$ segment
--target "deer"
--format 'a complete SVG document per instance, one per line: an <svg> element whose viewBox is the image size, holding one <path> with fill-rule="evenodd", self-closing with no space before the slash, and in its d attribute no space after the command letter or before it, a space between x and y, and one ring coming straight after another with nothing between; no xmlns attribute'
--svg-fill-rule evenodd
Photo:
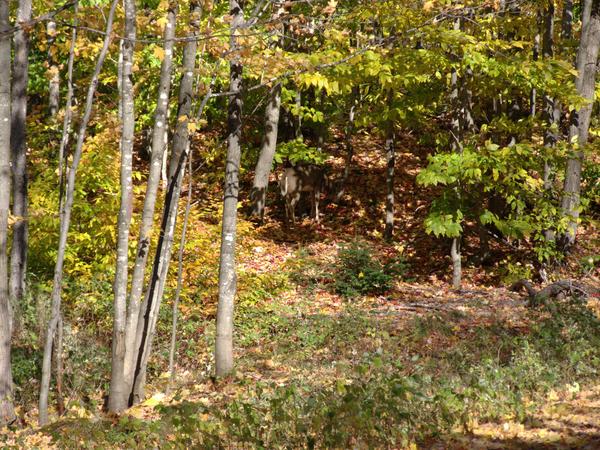
<svg viewBox="0 0 600 450"><path fill-rule="evenodd" d="M317 223L319 223L319 202L321 193L325 191L330 183L324 167L311 164L297 164L297 165L285 168L281 178L279 181L281 194L285 202L286 214L286 218L289 223L290 217L292 222L295 225L295 208L301 197L302 192L307 192L311 194L311 214L314 210L314 217Z"/></svg>

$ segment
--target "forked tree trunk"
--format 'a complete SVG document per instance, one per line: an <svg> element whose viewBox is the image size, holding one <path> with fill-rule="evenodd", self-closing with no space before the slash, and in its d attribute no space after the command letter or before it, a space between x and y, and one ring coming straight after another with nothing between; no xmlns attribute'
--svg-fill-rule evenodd
<svg viewBox="0 0 600 450"><path fill-rule="evenodd" d="M133 71L134 51L136 36L136 11L135 0L124 0L125 22L124 38L121 44L121 58L120 105L122 128L121 143L120 196L120 208L118 218L117 243L117 259L114 286L114 311L111 376L108 405L108 411L113 412L120 412L127 408L129 396L128 386L125 380L125 338L129 257L128 259L130 229L133 206L133 193L132 170L135 123L135 112L133 82Z"/></svg>
<svg viewBox="0 0 600 450"><path fill-rule="evenodd" d="M230 33L230 95L228 113L228 146L225 170L224 196L220 259L219 282L219 295L216 325L215 364L216 376L221 377L230 374L233 369L233 324L234 302L237 280L235 262L235 252L237 217L237 208L239 189L239 172L241 155L242 101L241 89L243 68L239 52L240 48L237 36L238 31L244 22L242 6L237 0L229 0L230 14L232 18Z"/></svg>
<svg viewBox="0 0 600 450"><path fill-rule="evenodd" d="M189 150L189 119L191 114L194 95L193 82L197 52L197 42L196 37L199 31L201 10L200 4L193 0L190 4L190 27L193 33L185 45L182 66L182 75L179 89L177 118L171 157L168 169L168 183L158 244L154 260L152 273L140 314L138 325L139 353L136 365L133 389L133 403L143 400L148 360L151 352L153 339L171 258L172 246L177 216L177 212L184 172Z"/></svg>
<svg viewBox="0 0 600 450"><path fill-rule="evenodd" d="M127 311L125 338L126 353L125 360L125 378L127 385L127 390L131 393L135 374L135 369L138 359L138 352L141 338L137 335L145 270L151 239L156 200L161 177L161 170L165 148L164 138L167 125L167 115L170 93L176 18L178 6L176 2L172 1L169 6L164 34L164 57L162 62L158 93L157 106L155 112L150 166L139 233L137 250L131 283L131 289ZM133 399L129 398L127 402L131 403Z"/></svg>
<svg viewBox="0 0 600 450"><path fill-rule="evenodd" d="M573 156L568 159L565 176L564 191L562 202L562 213L569 218L569 224L567 232L563 238L565 248L571 247L575 242L576 237L580 206L581 174L584 156L583 149L587 142L595 92L596 68L600 46L600 0L585 0L584 12L589 7L590 16L582 33L577 58L577 64L578 76L576 80L576 87L579 94L589 102L577 111L573 111L569 133L570 143L576 141Z"/></svg>
<svg viewBox="0 0 600 450"><path fill-rule="evenodd" d="M16 220L13 226L13 231L10 264L10 275L9 286L12 303L18 312L25 290L25 282L27 262L28 238L28 207L26 126L27 108L28 61L29 45L28 32L20 28L14 35L14 53L12 83L12 114L10 141L11 149L13 201L12 213ZM18 23L30 21L31 17L31 0L20 0L17 18Z"/></svg>
<svg viewBox="0 0 600 450"><path fill-rule="evenodd" d="M271 88L270 98L265 111L265 130L262 142L260 154L256 166L251 196L252 204L252 215L259 217L261 221L263 220L266 201L266 194L276 148L277 142L281 100L281 83L278 83Z"/></svg>
<svg viewBox="0 0 600 450"><path fill-rule="evenodd" d="M48 398L50 385L52 352L55 333L60 316L63 270L67 241L75 190L75 182L77 170L80 161L88 123L90 118L95 94L100 73L107 54L111 39L114 16L118 0L113 0L107 20L103 46L99 54L88 90L86 100L84 113L79 128L77 143L74 151L72 164L67 177L67 181L64 206L60 215L60 226L59 241L53 281L51 316L47 329L42 366L42 374L40 386L39 411L39 424L42 426L48 423Z"/></svg>
<svg viewBox="0 0 600 450"><path fill-rule="evenodd" d="M4 425L14 420L15 416L13 401L13 393L11 363L11 356L12 314L9 293L8 252L8 221L10 209L10 197L11 175L10 163L11 103L11 76L10 72L11 50L11 42L8 1L0 1L0 8L0 425Z"/></svg>

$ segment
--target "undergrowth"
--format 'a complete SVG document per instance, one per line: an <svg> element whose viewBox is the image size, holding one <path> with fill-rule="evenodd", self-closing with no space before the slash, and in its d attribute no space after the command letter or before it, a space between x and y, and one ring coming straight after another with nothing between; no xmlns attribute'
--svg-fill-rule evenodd
<svg viewBox="0 0 600 450"><path fill-rule="evenodd" d="M458 333L461 318L437 315L419 319L400 333L390 334L387 324L377 319L356 318L359 312L351 309L335 319L309 320L272 310L256 318L266 334L244 338L256 345L268 337L279 356L281 365L292 365L298 354L286 353L300 342L314 352L334 347L334 354L319 361L322 367L339 364L346 358L347 369L324 383L317 377L298 377L284 383L266 380L258 383L246 381L241 367L238 377L229 381L237 394L211 403L178 399L156 407L160 420L143 421L127 416L115 422L73 422L77 432L65 432L66 423L47 430L61 447L78 446L80 433L91 433L95 439L87 441L92 448L158 446L162 448L399 448L456 429L469 429L475 421L515 419L524 420L537 401L551 390L595 378L600 368L600 322L582 303L574 302L553 304L540 311L531 312L531 327L515 330L505 323L485 323L471 329L468 336L458 336L454 345L439 346L434 350L425 350L426 340ZM359 344L364 336L371 336L369 345ZM323 338L311 340L311 333ZM345 348L342 341L351 342Z"/></svg>

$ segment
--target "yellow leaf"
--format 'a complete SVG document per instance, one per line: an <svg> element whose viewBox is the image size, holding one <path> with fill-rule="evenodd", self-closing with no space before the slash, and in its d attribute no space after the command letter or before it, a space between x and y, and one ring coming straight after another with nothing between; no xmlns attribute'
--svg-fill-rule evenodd
<svg viewBox="0 0 600 450"><path fill-rule="evenodd" d="M165 50L160 47L155 47L154 50L154 55L161 61L163 61L165 53L164 51Z"/></svg>
<svg viewBox="0 0 600 450"><path fill-rule="evenodd" d="M157 393L150 398L141 404L145 406L150 406L152 407L157 405L165 398L165 394L163 393Z"/></svg>
<svg viewBox="0 0 600 450"><path fill-rule="evenodd" d="M434 5L434 1L429 0L431 1L426 1L423 6L424 11L429 11L433 9Z"/></svg>
<svg viewBox="0 0 600 450"><path fill-rule="evenodd" d="M162 18L157 19L156 23L159 27L164 29L168 21L166 16L160 17Z"/></svg>

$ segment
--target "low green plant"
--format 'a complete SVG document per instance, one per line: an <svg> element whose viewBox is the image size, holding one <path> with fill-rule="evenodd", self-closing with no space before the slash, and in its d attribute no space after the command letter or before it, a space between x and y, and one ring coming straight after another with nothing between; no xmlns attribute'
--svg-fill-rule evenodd
<svg viewBox="0 0 600 450"><path fill-rule="evenodd" d="M333 285L336 292L346 298L350 298L368 294L382 294L390 289L393 277L379 261L374 258L370 249L364 244L356 241L341 247L338 253L338 259L335 270L335 280Z"/></svg>

